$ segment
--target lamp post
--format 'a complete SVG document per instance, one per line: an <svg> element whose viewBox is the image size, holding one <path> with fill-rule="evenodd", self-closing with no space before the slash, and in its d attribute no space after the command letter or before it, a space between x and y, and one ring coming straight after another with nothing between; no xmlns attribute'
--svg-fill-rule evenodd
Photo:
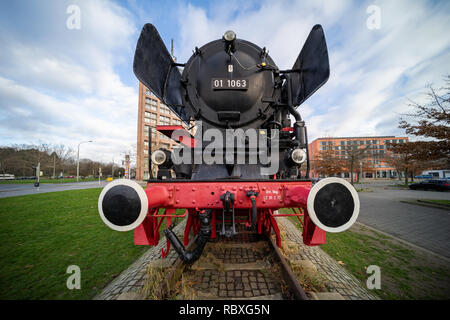
<svg viewBox="0 0 450 320"><path fill-rule="evenodd" d="M79 153L80 145L84 143L89 143L94 141L83 141L78 144L77 159L77 183L79 180Z"/></svg>
<svg viewBox="0 0 450 320"><path fill-rule="evenodd" d="M363 171L362 167L363 165L362 161L360 161L360 177L362 180Z"/></svg>

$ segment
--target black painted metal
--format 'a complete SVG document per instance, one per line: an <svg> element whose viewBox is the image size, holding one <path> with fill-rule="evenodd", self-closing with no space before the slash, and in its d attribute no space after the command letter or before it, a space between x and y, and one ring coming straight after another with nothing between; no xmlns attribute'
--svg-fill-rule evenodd
<svg viewBox="0 0 450 320"><path fill-rule="evenodd" d="M338 227L343 225L349 221L353 214L355 204L350 190L341 183L330 183L321 188L317 193L314 200L314 210L318 219L326 226L331 227Z"/></svg>
<svg viewBox="0 0 450 320"><path fill-rule="evenodd" d="M103 199L102 206L103 213L106 219L116 226L126 226L132 224L138 219L141 209L141 201L137 192L131 187L124 185L117 185L108 190Z"/></svg>
<svg viewBox="0 0 450 320"><path fill-rule="evenodd" d="M164 230L165 235L172 245L182 261L186 264L190 264L196 261L201 255L205 246L211 235L211 226L210 222L211 214L210 210L206 210L199 213L198 216L200 223L200 228L199 235L197 241L196 247L191 251L187 251L176 235L171 228Z"/></svg>
<svg viewBox="0 0 450 320"><path fill-rule="evenodd" d="M315 25L312 29L297 59L292 68L295 71L290 73L292 84L292 104L297 106L304 102L307 99L328 80L330 72L327 46L323 30L321 25ZM286 85L283 90L287 90Z"/></svg>
<svg viewBox="0 0 450 320"><path fill-rule="evenodd" d="M247 192L247 196L251 198L250 199L252 204L252 221L251 228L254 229L256 228L257 210L257 207L255 197L259 196L258 195L258 192L256 192L252 190L252 191Z"/></svg>
<svg viewBox="0 0 450 320"><path fill-rule="evenodd" d="M137 78L161 100L171 108L184 122L189 123L189 115L181 105L182 103L180 88L180 84L181 75L179 70L156 29L152 24L146 24L143 28L136 47L133 66L133 70Z"/></svg>
<svg viewBox="0 0 450 320"><path fill-rule="evenodd" d="M186 64L182 74L182 93L183 103L193 116L213 126L222 128L231 127L248 127L251 123L251 127L260 127L272 110L270 102L262 102L267 96L272 101L279 101L280 89L274 86L279 76L272 71L276 67L274 61L267 55L263 58L262 54L263 50L254 44L237 38L235 42L236 50L231 56L224 51L224 40L215 40L205 45L199 49L200 54L194 54ZM227 79L232 80L245 79L248 86L247 90L240 88L224 90L215 90L211 84L211 79ZM260 65L264 58L268 66L272 66L274 68L265 68Z"/></svg>
<svg viewBox="0 0 450 320"><path fill-rule="evenodd" d="M291 126L290 113L295 119L293 136L285 135L280 140L280 164L277 178L294 177L299 165L291 163L287 165L283 162L284 154L294 147L300 147L308 151L306 126L295 107L302 103L327 81L329 76L329 68L328 53L323 29L319 24L313 27L298 57L291 70L279 70L265 48L261 48L251 42L240 39L233 40L231 45L224 38L210 42L195 50L187 63L175 63L155 27L151 24L146 24L143 28L137 44L133 67L136 77L160 98L187 124L191 120L203 120L203 129L216 128L223 130L228 128L257 129L285 128ZM204 164L176 168L177 178L190 178L197 181L223 179L273 179L260 174L261 163L255 166L233 165L212 166ZM308 153L307 162L306 177L309 178L310 165ZM184 67L181 75L178 67ZM214 81L223 82L216 85ZM162 178L170 177L166 174Z"/></svg>
<svg viewBox="0 0 450 320"><path fill-rule="evenodd" d="M223 204L222 217L222 228L220 232L221 237L222 236L231 237L237 235L236 229L235 226L235 215L234 206L235 198L235 194L228 191L227 192L221 195L220 198ZM231 227L227 231L225 224L225 213L230 213L232 216L232 223Z"/></svg>

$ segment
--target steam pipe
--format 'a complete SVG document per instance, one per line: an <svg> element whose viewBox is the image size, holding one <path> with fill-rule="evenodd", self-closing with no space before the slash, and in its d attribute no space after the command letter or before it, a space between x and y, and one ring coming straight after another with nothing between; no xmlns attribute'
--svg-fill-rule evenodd
<svg viewBox="0 0 450 320"><path fill-rule="evenodd" d="M287 85L287 96L288 94L287 101L288 99L287 104L289 113L295 118L295 122L294 126L295 130L295 135L296 139L299 143L301 148L305 148L306 147L306 143L305 136L306 135L305 124L301 117L300 113L296 110L293 104L292 91L292 83L291 78L289 74L285 74L285 77Z"/></svg>
<svg viewBox="0 0 450 320"><path fill-rule="evenodd" d="M191 251L187 251L174 232L170 229L164 230L165 235L172 245L182 261L187 264L190 264L194 262L199 259L207 242L210 237L211 233L211 229L210 218L211 217L210 210L206 211L206 210L199 213L200 226L200 230L199 235L197 242L197 246Z"/></svg>

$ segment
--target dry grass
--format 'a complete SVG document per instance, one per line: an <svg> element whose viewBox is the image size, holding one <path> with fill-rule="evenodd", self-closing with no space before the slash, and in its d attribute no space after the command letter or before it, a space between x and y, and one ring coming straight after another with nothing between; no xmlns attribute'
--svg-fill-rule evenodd
<svg viewBox="0 0 450 320"><path fill-rule="evenodd" d="M318 292L322 292L326 291L326 280L320 273L316 272L311 272L302 266L301 265L297 265L289 261L291 267L299 283L303 288L306 291Z"/></svg>
<svg viewBox="0 0 450 320"><path fill-rule="evenodd" d="M219 246L216 244L207 243L208 250L207 251L205 247L204 253L201 256L191 267L192 270L198 270L203 269L206 267L213 268L211 269L216 269L220 272L224 272L224 265L222 260L217 258L216 254L219 253L223 253L224 249L224 248Z"/></svg>
<svg viewBox="0 0 450 320"><path fill-rule="evenodd" d="M172 296L174 300L195 300L199 297L198 296L196 292L193 288L197 283L184 274L182 274L180 279L175 285Z"/></svg>
<svg viewBox="0 0 450 320"><path fill-rule="evenodd" d="M167 274L171 269L164 266L161 260L154 260L148 267L146 273L146 282L142 289L142 293L147 299L152 300L159 300L164 299L162 289L165 282L165 287L170 289L170 285L167 279Z"/></svg>
<svg viewBox="0 0 450 320"><path fill-rule="evenodd" d="M280 250L283 255L289 264L297 279L299 283L306 291L321 292L326 291L326 280L317 270L313 271L301 265L295 264L294 261L300 257L300 251L298 245L294 242L287 239L286 232L282 230L282 226L280 224L280 234L282 239L282 244Z"/></svg>

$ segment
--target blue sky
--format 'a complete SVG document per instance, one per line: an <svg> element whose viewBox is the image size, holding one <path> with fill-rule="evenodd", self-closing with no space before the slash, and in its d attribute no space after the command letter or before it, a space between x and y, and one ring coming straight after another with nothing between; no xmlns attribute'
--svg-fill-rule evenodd
<svg viewBox="0 0 450 320"><path fill-rule="evenodd" d="M280 68L291 68L313 24L323 24L329 49L331 75L328 83L298 109L308 125L309 140L324 136L382 135L404 135L397 125L400 114L409 111L408 100L423 101L426 85L431 83L438 87L443 84L443 76L450 73L450 1L321 1L149 1L63 0L31 1L19 0L10 2L0 1L0 115L0 145L39 143L63 144L75 148L80 141L94 139L94 143L83 145L82 156L104 161L119 158L121 153L132 149L136 142L137 104L138 83L132 71L133 54L141 27L149 21L156 26L168 48L173 37L175 44L175 54L180 62L187 61L194 47L219 38L227 29L233 29L238 37L268 48L270 54ZM67 29L66 22L70 15L65 11L73 3L80 8L80 29ZM366 20L372 15L366 11L371 4L380 9L380 29L369 30Z"/></svg>

